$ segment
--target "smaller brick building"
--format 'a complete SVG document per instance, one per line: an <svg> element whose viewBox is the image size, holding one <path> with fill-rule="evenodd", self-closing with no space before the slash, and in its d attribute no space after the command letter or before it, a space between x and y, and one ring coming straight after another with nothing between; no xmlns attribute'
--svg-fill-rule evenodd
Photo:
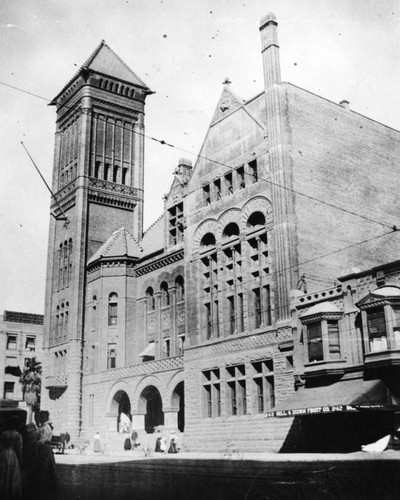
<svg viewBox="0 0 400 500"><path fill-rule="evenodd" d="M36 357L40 362L42 349L43 333L43 315L9 311L5 310L0 317L0 378L1 398L22 401L22 390L19 379L27 360Z"/></svg>

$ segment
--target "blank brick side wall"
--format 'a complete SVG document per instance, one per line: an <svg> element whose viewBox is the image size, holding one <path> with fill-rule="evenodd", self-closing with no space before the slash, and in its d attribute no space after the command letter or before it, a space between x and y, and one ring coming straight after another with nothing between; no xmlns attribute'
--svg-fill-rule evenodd
<svg viewBox="0 0 400 500"><path fill-rule="evenodd" d="M392 225L397 224L400 205L398 192L400 145L400 133L305 91L288 86L288 117L292 136L293 186L295 190L372 219ZM296 194L295 205L295 216L297 220L298 257L300 264L321 255L327 254L386 232L390 229ZM398 258L400 247L400 235L396 233L367 243L300 266L300 272L334 277L344 270L353 267L367 268Z"/></svg>

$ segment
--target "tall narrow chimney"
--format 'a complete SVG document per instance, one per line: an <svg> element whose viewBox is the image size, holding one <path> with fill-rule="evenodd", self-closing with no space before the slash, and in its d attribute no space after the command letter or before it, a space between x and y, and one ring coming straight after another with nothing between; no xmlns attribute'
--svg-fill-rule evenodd
<svg viewBox="0 0 400 500"><path fill-rule="evenodd" d="M269 13L261 19L260 25L262 53L263 57L264 77L265 85L266 89L270 88L272 85L281 81L280 66L279 50L277 30L278 23L274 13Z"/></svg>

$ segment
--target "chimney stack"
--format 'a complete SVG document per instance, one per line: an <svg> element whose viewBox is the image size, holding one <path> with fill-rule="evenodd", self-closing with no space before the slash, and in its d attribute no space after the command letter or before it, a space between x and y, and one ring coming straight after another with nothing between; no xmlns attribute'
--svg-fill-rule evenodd
<svg viewBox="0 0 400 500"><path fill-rule="evenodd" d="M277 30L278 23L274 13L269 13L264 17L262 18L260 23L261 41L261 45L263 58L264 76L265 88L267 89L276 83L280 83L281 79L280 68L279 50Z"/></svg>

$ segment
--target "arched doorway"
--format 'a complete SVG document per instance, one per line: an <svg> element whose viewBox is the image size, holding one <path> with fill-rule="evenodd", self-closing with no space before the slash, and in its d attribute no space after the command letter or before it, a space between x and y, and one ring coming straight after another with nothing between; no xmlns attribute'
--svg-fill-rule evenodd
<svg viewBox="0 0 400 500"><path fill-rule="evenodd" d="M184 432L185 418L185 413L184 390L184 383L182 380L175 388L172 395L172 401L173 405L179 408L177 416L177 427L180 432Z"/></svg>
<svg viewBox="0 0 400 500"><path fill-rule="evenodd" d="M125 391L119 390L115 394L111 403L111 411L112 415L116 416L117 420L117 432L129 432L130 430L132 417L131 414L131 406L129 398Z"/></svg>
<svg viewBox="0 0 400 500"><path fill-rule="evenodd" d="M153 386L147 386L142 392L140 396L146 410L145 419L145 429L147 433L153 433L156 426L164 424L164 414L162 408L162 401L161 396L157 388Z"/></svg>

